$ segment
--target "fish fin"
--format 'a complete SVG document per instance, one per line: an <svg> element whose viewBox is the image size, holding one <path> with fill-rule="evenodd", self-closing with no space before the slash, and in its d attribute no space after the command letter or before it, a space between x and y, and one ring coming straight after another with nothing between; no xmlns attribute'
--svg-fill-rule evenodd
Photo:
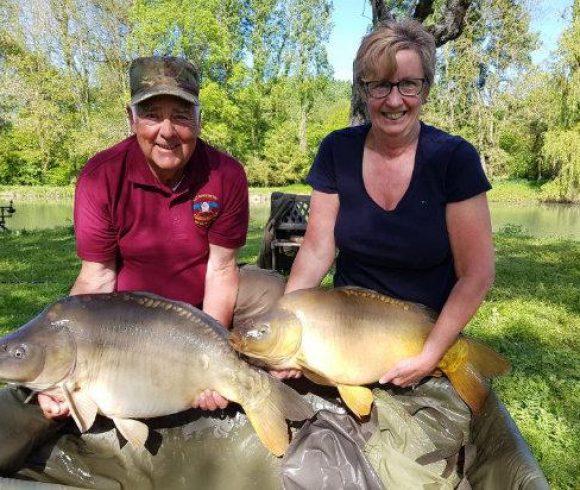
<svg viewBox="0 0 580 490"><path fill-rule="evenodd" d="M289 444L289 430L285 419L294 421L308 419L314 416L314 410L296 391L272 376L262 373L261 375L269 377L271 390L269 397L250 403L244 403L243 408L255 431L264 445L276 456L283 456Z"/></svg>
<svg viewBox="0 0 580 490"><path fill-rule="evenodd" d="M306 377L313 382L320 385L329 386L335 386L335 383L334 383L324 376L309 369L302 367L301 369Z"/></svg>
<svg viewBox="0 0 580 490"><path fill-rule="evenodd" d="M362 386L344 385L339 384L337 387L341 397L347 406L359 419L370 414L373 398L372 391L368 388Z"/></svg>
<svg viewBox="0 0 580 490"><path fill-rule="evenodd" d="M464 359L455 369L451 369L440 366L461 398L472 410L476 414L480 413L489 393L489 388L488 379L497 376L508 373L510 366L509 362L502 356L487 346L479 342L463 337L457 342L464 342L467 347L467 354Z"/></svg>
<svg viewBox="0 0 580 490"><path fill-rule="evenodd" d="M119 431L128 442L135 448L144 447L149 434L148 426L144 423L133 419L113 418L112 420Z"/></svg>
<svg viewBox="0 0 580 490"><path fill-rule="evenodd" d="M82 433L88 431L93 424L97 413L97 406L88 395L85 394L81 391L76 391L70 390L69 386L63 382L60 386L65 399L69 406L70 413L77 426Z"/></svg>

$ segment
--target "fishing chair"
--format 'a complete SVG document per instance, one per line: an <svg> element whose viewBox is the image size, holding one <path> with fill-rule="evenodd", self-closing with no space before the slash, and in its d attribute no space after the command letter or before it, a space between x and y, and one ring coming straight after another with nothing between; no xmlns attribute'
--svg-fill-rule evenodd
<svg viewBox="0 0 580 490"><path fill-rule="evenodd" d="M303 239L307 227L310 204L310 196L306 195L287 194L275 191L271 196L271 205L270 216L265 227L263 240L258 261L259 267L285 272L289 271Z"/></svg>

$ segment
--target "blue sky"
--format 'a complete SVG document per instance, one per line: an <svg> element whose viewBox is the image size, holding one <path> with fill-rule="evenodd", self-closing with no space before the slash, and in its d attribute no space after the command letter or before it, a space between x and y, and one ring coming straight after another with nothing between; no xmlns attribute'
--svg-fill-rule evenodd
<svg viewBox="0 0 580 490"><path fill-rule="evenodd" d="M333 29L327 46L330 64L333 66L335 79L352 80L352 62L361 39L371 22L372 14L368 0L333 0L334 7L333 18ZM543 64L549 57L550 51L556 48L557 42L562 31L569 23L571 16L571 7L574 0L532 0L530 3L532 16L531 23L532 30L539 33L541 46L533 55L534 63Z"/></svg>

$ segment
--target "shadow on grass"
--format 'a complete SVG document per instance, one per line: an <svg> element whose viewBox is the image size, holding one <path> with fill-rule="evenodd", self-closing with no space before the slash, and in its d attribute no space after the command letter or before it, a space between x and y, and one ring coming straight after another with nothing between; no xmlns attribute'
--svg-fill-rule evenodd
<svg viewBox="0 0 580 490"><path fill-rule="evenodd" d="M548 239L540 240L517 234L500 234L496 235L497 256L496 261L496 280L489 299L509 299L520 298L532 301L539 301L564 307L570 312L576 314L580 313L580 243L570 240L552 240Z"/></svg>

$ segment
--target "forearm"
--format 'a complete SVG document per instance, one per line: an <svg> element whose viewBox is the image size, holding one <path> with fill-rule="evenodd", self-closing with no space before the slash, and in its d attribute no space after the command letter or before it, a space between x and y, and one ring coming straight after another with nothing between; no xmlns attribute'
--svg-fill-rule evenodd
<svg viewBox="0 0 580 490"><path fill-rule="evenodd" d="M116 280L116 267L114 261L101 263L82 261L81 270L69 294L73 295L97 293L109 293L114 291Z"/></svg>
<svg viewBox="0 0 580 490"><path fill-rule="evenodd" d="M324 246L316 245L313 240L305 239L293 264L291 272L286 285L285 294L300 289L304 289L318 286L330 268L334 260L335 254L334 240Z"/></svg>
<svg viewBox="0 0 580 490"><path fill-rule="evenodd" d="M238 289L239 280L237 267L234 259L233 263L217 265L209 263L205 280L205 290L203 304L203 311L217 320L226 328L230 327Z"/></svg>
<svg viewBox="0 0 580 490"><path fill-rule="evenodd" d="M436 362L440 360L451 345L476 312L481 304L493 282L493 270L488 273L462 277L458 280L453 289L424 345L423 354Z"/></svg>

